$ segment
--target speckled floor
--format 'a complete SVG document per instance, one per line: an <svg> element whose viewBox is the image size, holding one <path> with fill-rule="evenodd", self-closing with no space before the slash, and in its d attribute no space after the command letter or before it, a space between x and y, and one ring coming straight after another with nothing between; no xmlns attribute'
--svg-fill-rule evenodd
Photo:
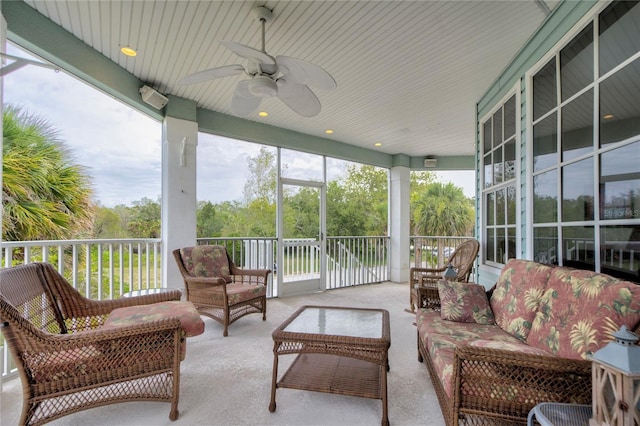
<svg viewBox="0 0 640 426"><path fill-rule="evenodd" d="M230 326L228 338L222 337L222 326L203 316L206 326L204 334L188 339L187 355L181 366L180 416L176 422L169 421L169 405L165 403L143 402L122 403L83 411L54 421L51 425L336 425L380 425L382 409L381 401L360 398L287 389L277 390L277 410L273 413L268 412L273 360L273 348L272 331L299 307L306 304L382 308L389 310L391 327L390 370L388 377L388 398L389 420L392 425L444 425L443 419L425 366L417 361L415 318L404 310L408 305L408 284L383 283L302 296L268 300L267 321L263 322L258 314L246 316ZM20 416L22 388L19 379L3 383L0 424L4 426L17 425ZM293 356L280 357L280 372L285 371L287 363Z"/></svg>

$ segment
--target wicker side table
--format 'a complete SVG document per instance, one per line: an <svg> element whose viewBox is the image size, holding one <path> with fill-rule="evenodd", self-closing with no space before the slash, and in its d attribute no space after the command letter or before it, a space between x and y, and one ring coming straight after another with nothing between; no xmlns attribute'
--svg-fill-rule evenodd
<svg viewBox="0 0 640 426"><path fill-rule="evenodd" d="M537 404L530 412L528 416L528 426L534 426L534 418L541 426L588 426L592 413L592 406L590 405L545 402Z"/></svg>

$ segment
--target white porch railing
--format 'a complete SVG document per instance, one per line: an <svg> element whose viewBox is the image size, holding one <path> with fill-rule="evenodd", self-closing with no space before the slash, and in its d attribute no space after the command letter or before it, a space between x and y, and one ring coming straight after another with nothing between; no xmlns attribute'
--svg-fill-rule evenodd
<svg viewBox="0 0 640 426"><path fill-rule="evenodd" d="M69 281L71 285L87 297L96 300L105 300L118 298L124 293L136 290L162 287L161 278L161 239L110 239L108 240L76 240L54 241L2 242L0 253L3 267L7 267L36 262L47 262L56 266L58 271ZM3 379L17 372L2 338L1 343L0 366Z"/></svg>
<svg viewBox="0 0 640 426"><path fill-rule="evenodd" d="M249 268L268 268L273 271L268 282L267 297L277 297L277 278L280 273L284 281L305 276L316 276L320 275L319 264L319 247L307 239L289 239L285 240L286 250L282 265L276 265L277 238L225 238L198 238L198 244L217 244L224 245L237 266ZM381 282L389 279L390 269L388 262L388 245L389 237L375 236L371 237L327 237L327 256L326 289L332 289Z"/></svg>

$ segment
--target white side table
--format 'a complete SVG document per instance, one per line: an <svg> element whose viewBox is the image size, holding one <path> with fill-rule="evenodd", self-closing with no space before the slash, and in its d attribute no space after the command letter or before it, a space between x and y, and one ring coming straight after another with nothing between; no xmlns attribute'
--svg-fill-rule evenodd
<svg viewBox="0 0 640 426"><path fill-rule="evenodd" d="M592 405L587 405L545 402L536 405L530 412L528 416L528 426L534 426L534 418L541 426L588 426L592 413Z"/></svg>

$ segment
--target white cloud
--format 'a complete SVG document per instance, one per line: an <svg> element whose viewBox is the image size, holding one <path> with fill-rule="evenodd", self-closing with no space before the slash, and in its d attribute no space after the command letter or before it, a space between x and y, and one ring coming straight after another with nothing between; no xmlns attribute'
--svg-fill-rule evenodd
<svg viewBox="0 0 640 426"><path fill-rule="evenodd" d="M475 197L475 171L471 170L459 170L457 171L439 171L435 172L438 181L446 183L451 181L456 186L461 187L465 196L468 197Z"/></svg>
<svg viewBox="0 0 640 426"><path fill-rule="evenodd" d="M44 119L56 130L70 152L74 162L84 165L92 179L93 199L106 206L131 203L144 197L155 199L161 194L161 124L65 73L30 65L5 76L3 101L22 108L27 112ZM10 53L17 56L28 56L23 52L12 49Z"/></svg>

